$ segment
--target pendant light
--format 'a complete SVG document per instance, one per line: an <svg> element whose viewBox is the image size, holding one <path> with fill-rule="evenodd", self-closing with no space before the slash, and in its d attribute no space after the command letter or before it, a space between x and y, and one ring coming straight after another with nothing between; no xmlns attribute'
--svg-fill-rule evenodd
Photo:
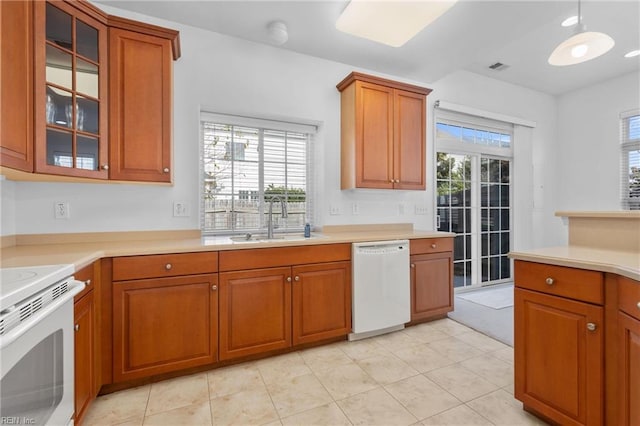
<svg viewBox="0 0 640 426"><path fill-rule="evenodd" d="M574 34L555 48L548 59L549 64L556 66L563 66L581 63L595 58L602 55L610 50L615 44L614 40L606 34L598 32L586 32L586 26L582 23L581 6L581 1L578 0L578 22L575 27Z"/></svg>

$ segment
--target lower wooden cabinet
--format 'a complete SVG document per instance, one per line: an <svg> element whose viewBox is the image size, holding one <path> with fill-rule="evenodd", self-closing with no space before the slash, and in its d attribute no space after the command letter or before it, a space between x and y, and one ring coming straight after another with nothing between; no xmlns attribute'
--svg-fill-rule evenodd
<svg viewBox="0 0 640 426"><path fill-rule="evenodd" d="M95 338L96 332L95 328L94 293L92 289L74 303L74 322L75 326L74 347L75 365L74 378L75 424L80 424L90 403L95 397L95 359L96 355L95 350Z"/></svg>
<svg viewBox="0 0 640 426"><path fill-rule="evenodd" d="M604 366L603 343L604 339L603 307L552 295L516 288L514 310L515 332L514 350L515 356L515 397L523 402L525 406L554 421L564 425L603 425L603 402ZM516 275L516 287L518 284L518 275Z"/></svg>
<svg viewBox="0 0 640 426"><path fill-rule="evenodd" d="M618 333L619 337L618 350L618 366L619 370L618 379L618 394L619 408L618 413L620 425L629 426L640 425L640 319L632 317L620 311L618 318ZM638 301L638 310L640 313L640 301Z"/></svg>
<svg viewBox="0 0 640 426"><path fill-rule="evenodd" d="M220 359L225 360L251 355L346 335L351 331L351 262L335 262L287 267L280 267L220 273Z"/></svg>
<svg viewBox="0 0 640 426"><path fill-rule="evenodd" d="M339 336L347 335L351 330L351 262L337 262L326 264L294 266L292 269L293 281L292 295L293 299L293 345L313 342Z"/></svg>
<svg viewBox="0 0 640 426"><path fill-rule="evenodd" d="M113 282L113 377L115 382L144 377L212 363L217 360L218 300L217 274L194 275Z"/></svg>
<svg viewBox="0 0 640 426"><path fill-rule="evenodd" d="M291 267L262 269L220 273L220 335L220 359L224 360L284 348L291 346Z"/></svg>
<svg viewBox="0 0 640 426"><path fill-rule="evenodd" d="M453 238L430 238L410 240L410 258L411 322L422 321L444 316L449 312L453 311L454 307L453 278Z"/></svg>

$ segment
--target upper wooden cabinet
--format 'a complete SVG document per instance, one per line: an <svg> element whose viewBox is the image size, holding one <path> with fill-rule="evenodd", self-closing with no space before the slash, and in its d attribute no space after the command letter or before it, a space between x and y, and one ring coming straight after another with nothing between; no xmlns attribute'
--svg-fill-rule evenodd
<svg viewBox="0 0 640 426"><path fill-rule="evenodd" d="M336 86L341 93L341 189L366 188L419 190L426 188L425 168L426 170L426 97L432 90L354 72Z"/></svg>
<svg viewBox="0 0 640 426"><path fill-rule="evenodd" d="M108 178L107 127L107 26L99 20L101 16L91 15L76 8L69 3L59 2L34 2L34 49L34 96L35 172L70 176L100 178Z"/></svg>
<svg viewBox="0 0 640 426"><path fill-rule="evenodd" d="M1 2L0 15L2 22L1 103L2 121L0 147L0 166L37 174L27 175L5 171L9 178L29 180L61 180L47 175L81 178L155 182L171 182L172 84L172 60L179 57L179 39L177 31L108 15L85 0L52 0L48 1Z"/></svg>
<svg viewBox="0 0 640 426"><path fill-rule="evenodd" d="M109 32L110 64L110 138L111 178L121 180L171 182L172 79L172 58L171 43L169 39L134 31L111 28Z"/></svg>
<svg viewBox="0 0 640 426"><path fill-rule="evenodd" d="M0 165L28 172L33 172L33 36L33 3L21 1L0 1L0 89L1 95L0 102Z"/></svg>

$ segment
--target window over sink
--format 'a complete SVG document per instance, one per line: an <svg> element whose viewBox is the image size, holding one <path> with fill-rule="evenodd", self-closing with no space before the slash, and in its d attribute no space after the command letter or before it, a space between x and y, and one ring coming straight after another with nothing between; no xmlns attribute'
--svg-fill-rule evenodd
<svg viewBox="0 0 640 426"><path fill-rule="evenodd" d="M313 194L311 181L312 151L311 147L316 128L313 124L271 120L201 112L201 225L203 233L213 234L251 233L266 230L270 200L279 197L285 201L287 209L287 217L282 217L280 202L273 202L273 215L276 231L303 231L305 223L312 223Z"/></svg>
<svg viewBox="0 0 640 426"><path fill-rule="evenodd" d="M622 208L628 210L640 210L640 110L635 110L621 114L621 186L621 198Z"/></svg>

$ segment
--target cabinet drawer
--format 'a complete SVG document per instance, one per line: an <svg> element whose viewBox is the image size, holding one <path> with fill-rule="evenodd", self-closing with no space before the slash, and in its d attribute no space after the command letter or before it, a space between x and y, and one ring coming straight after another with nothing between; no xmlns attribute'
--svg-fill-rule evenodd
<svg viewBox="0 0 640 426"><path fill-rule="evenodd" d="M113 259L113 281L160 277L200 274L217 272L218 268L218 252L199 252L197 253L190 253L142 256L118 257Z"/></svg>
<svg viewBox="0 0 640 426"><path fill-rule="evenodd" d="M618 301L619 309L634 317L640 321L640 282L624 277L618 276Z"/></svg>
<svg viewBox="0 0 640 426"><path fill-rule="evenodd" d="M231 271L278 267L305 264L309 264L344 261L351 261L351 244L327 244L325 245L303 246L297 246L243 250L236 250L222 251L220 254L220 271Z"/></svg>
<svg viewBox="0 0 640 426"><path fill-rule="evenodd" d="M604 304L604 289L603 274L600 272L567 267L522 261L516 261L514 267L515 285L518 287L586 302L598 304Z"/></svg>
<svg viewBox="0 0 640 426"><path fill-rule="evenodd" d="M410 241L410 255L419 254L426 254L440 252L444 252L453 251L453 238L429 238L425 239L415 239Z"/></svg>

